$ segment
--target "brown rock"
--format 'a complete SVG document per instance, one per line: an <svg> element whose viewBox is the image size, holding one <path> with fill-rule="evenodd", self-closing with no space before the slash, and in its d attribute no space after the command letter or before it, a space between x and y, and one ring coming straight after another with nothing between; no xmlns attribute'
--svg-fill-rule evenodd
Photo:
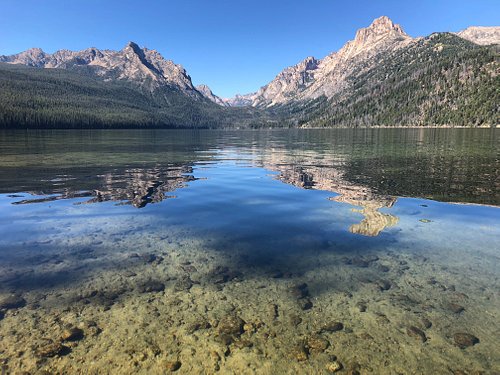
<svg viewBox="0 0 500 375"><path fill-rule="evenodd" d="M337 361L334 361L327 363L326 368L327 371L331 373L334 373L340 371L343 367L341 363Z"/></svg>
<svg viewBox="0 0 500 375"><path fill-rule="evenodd" d="M312 301L308 298L303 298L305 299L299 299L298 302L299 307L303 310L308 310L312 308L313 306L313 305Z"/></svg>
<svg viewBox="0 0 500 375"><path fill-rule="evenodd" d="M191 280L189 276L183 276L175 282L174 287L174 291L178 292L181 291L186 291L190 290L193 285L193 281Z"/></svg>
<svg viewBox="0 0 500 375"><path fill-rule="evenodd" d="M466 333L455 333L453 336L454 341L457 346L462 349L472 346L480 342L478 338L473 335Z"/></svg>
<svg viewBox="0 0 500 375"><path fill-rule="evenodd" d="M84 331L81 329L75 327L71 327L64 330L61 336L62 341L76 341L81 340L84 336Z"/></svg>
<svg viewBox="0 0 500 375"><path fill-rule="evenodd" d="M307 349L303 343L300 343L293 348L291 352L292 357L296 359L298 361L306 361L308 358L309 354Z"/></svg>
<svg viewBox="0 0 500 375"><path fill-rule="evenodd" d="M142 293L160 292L164 290L166 286L162 283L158 281L153 280L149 280L142 283L138 286L139 291Z"/></svg>
<svg viewBox="0 0 500 375"><path fill-rule="evenodd" d="M427 342L427 338L424 332L418 328L414 326L411 326L407 328L407 333L409 336L414 337L419 339L423 342Z"/></svg>
<svg viewBox="0 0 500 375"><path fill-rule="evenodd" d="M166 363L166 367L165 365L167 371L174 372L178 370L181 366L182 365L180 361L170 361Z"/></svg>
<svg viewBox="0 0 500 375"><path fill-rule="evenodd" d="M50 340L48 341L37 348L36 349L36 354L40 357L44 358L49 357L54 357L58 355L62 355L69 351L69 348L63 345L59 342L54 342Z"/></svg>
<svg viewBox="0 0 500 375"><path fill-rule="evenodd" d="M332 321L334 322L329 322L324 324L321 328L320 331L323 332L334 332L342 330L344 327L342 323L340 322Z"/></svg>
<svg viewBox="0 0 500 375"><path fill-rule="evenodd" d="M325 351L328 347L329 347L330 343L328 340L323 337L319 335L315 335L308 338L307 343L308 348L312 351L321 352Z"/></svg>
<svg viewBox="0 0 500 375"><path fill-rule="evenodd" d="M465 309L464 307L458 304L454 303L449 303L446 305L446 309L451 311L454 313L458 314L464 311Z"/></svg>
<svg viewBox="0 0 500 375"><path fill-rule="evenodd" d="M219 333L221 334L236 335L240 335L243 331L243 327L245 323L242 319L236 316L232 315L228 315L219 321L218 328Z"/></svg>
<svg viewBox="0 0 500 375"><path fill-rule="evenodd" d="M309 294L308 287L306 283L301 283L303 284L296 285L290 288L291 293L294 298L300 299L309 296Z"/></svg>

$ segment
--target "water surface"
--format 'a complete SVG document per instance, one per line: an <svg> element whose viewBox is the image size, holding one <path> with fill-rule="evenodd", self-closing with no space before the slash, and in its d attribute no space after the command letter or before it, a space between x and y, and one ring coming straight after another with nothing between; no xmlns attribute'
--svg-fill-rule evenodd
<svg viewBox="0 0 500 375"><path fill-rule="evenodd" d="M337 364L359 373L464 373L500 371L499 333L500 163L500 133L493 129L345 129L337 130L209 131L0 131L0 294L0 362L8 372L30 371L81 372L84 367L92 372L163 373L170 367L181 373L329 373ZM80 327L84 336L71 341L61 339L68 327ZM6 297L18 302L13 308L1 300ZM342 329L331 329L334 323L342 323Z"/></svg>

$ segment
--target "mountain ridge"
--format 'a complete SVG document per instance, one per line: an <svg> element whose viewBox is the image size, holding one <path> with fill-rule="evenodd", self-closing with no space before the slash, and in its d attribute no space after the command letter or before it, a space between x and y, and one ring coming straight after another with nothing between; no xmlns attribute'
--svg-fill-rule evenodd
<svg viewBox="0 0 500 375"><path fill-rule="evenodd" d="M38 48L32 48L18 54L0 57L0 62L11 66L25 65L35 70L8 69L0 64L0 86L5 92L0 92L0 124L5 123L15 126L15 121L28 125L31 121L42 126L45 119L55 126L55 119L65 122L63 113L70 113L74 121L88 124L92 117L91 107L96 107L101 123L106 117L104 103L123 109L122 113L113 114L113 124L119 126L121 120L131 126L135 121L142 125L190 127L189 120L195 126L222 127L303 126L352 126L366 126L386 124L390 119L404 125L422 123L423 119L463 124L454 106L476 102L481 119L467 116L473 124L498 124L498 111L491 107L491 100L495 100L499 94L494 88L498 80L498 45L500 41L500 27L470 27L457 33L435 33L428 37L410 37L401 26L385 16L376 19L368 26L357 31L353 39L337 50L320 59L310 56L280 72L274 79L256 92L223 99L213 93L207 85L194 86L190 76L183 66L165 58L157 51L129 42L120 50L89 48L80 51L60 50L49 54ZM411 97L420 102L424 109L410 106L413 113L404 116L394 115L397 109L377 103L380 87L390 96L398 92L402 86L411 88L403 102ZM366 102L366 107L353 117L338 110L338 106L350 107L357 101ZM451 116L428 116L427 111L456 112ZM57 116L40 117L36 112L50 112L50 105L54 106ZM378 117L376 111L388 110L393 111L393 115ZM432 64L442 66L446 74L429 68ZM415 97L414 91L427 95L427 102ZM441 104L433 101L435 92L443 96ZM443 94L441 88L448 85L452 91ZM419 86L419 79L429 82L429 86ZM87 94L82 105L75 99ZM128 112L134 120L128 123L125 116ZM55 87L54 93L47 89L44 84ZM119 103L111 96L118 92ZM456 66L462 66L465 73L457 71ZM56 71L73 72L67 76ZM29 84L31 78L37 82L35 86ZM391 79L392 87L383 84ZM136 98L140 98L140 105L135 104ZM442 103L451 103L449 109ZM91 92L96 98L87 97ZM459 86L465 82L470 86ZM424 55L429 61L421 60Z"/></svg>

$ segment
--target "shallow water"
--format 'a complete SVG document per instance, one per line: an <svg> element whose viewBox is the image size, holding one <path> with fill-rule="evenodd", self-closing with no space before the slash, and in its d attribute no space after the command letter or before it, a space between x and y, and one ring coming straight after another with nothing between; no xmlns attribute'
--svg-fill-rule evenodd
<svg viewBox="0 0 500 375"><path fill-rule="evenodd" d="M410 129L342 130L240 131L100 131L0 132L0 365L8 373L49 371L59 373L164 373L173 369L179 373L329 373L341 365L343 373L406 374L500 373L499 283L500 227L500 134L497 130L439 129ZM68 328L79 328L78 334L68 338Z"/></svg>

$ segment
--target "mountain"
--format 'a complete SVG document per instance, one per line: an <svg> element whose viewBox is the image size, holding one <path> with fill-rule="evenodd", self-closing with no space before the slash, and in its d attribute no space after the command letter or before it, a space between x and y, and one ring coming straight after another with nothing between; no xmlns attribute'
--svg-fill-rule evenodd
<svg viewBox="0 0 500 375"><path fill-rule="evenodd" d="M369 27L358 30L354 39L346 43L338 52L334 52L324 58L319 60L313 57L308 57L296 65L286 69L277 75L275 79L253 94L246 97L251 101L251 105L257 107L268 107L293 101L315 99L322 96L330 97L342 90L345 86L345 80L356 69L364 64L368 64L369 59L382 53L388 53L409 45L414 39L407 35L399 25L394 24L388 17L384 16L374 20Z"/></svg>
<svg viewBox="0 0 500 375"><path fill-rule="evenodd" d="M141 47L130 41L122 50L116 51L91 48L80 51L60 50L50 55L37 47L11 56L0 56L0 126L7 127L148 127L203 128L247 126L256 122L267 123L269 118L256 110L244 108L230 108L206 86L194 87L190 77L182 66L164 58L156 51Z"/></svg>
<svg viewBox="0 0 500 375"><path fill-rule="evenodd" d="M436 33L427 37L418 39L406 46L374 56L369 63L353 68L343 82L343 88L328 98L324 96L313 100L293 101L277 107L288 118L289 126L324 127L347 126L490 126L494 127L500 124L500 110L498 106L500 99L500 72L499 46L480 46L450 33Z"/></svg>
<svg viewBox="0 0 500 375"><path fill-rule="evenodd" d="M178 90L190 97L198 100L203 97L192 84L191 79L184 68L170 60L164 59L162 55L155 50L150 50L146 48L140 48L135 42L129 42L121 51L101 50L94 48L90 48L80 51L60 50L50 55L38 48L33 48L15 55L7 56L0 56L0 62L25 65L40 68L58 68L93 75L104 80L123 80L141 84L152 91L157 88L165 86Z"/></svg>
<svg viewBox="0 0 500 375"><path fill-rule="evenodd" d="M385 15L355 33L355 37L340 49L320 59L311 56L279 73L272 81L255 92L226 99L219 98L205 85L194 86L185 69L157 52L130 42L121 50L115 51L90 48L80 51L61 50L51 54L35 48L10 56L0 56L0 126L19 127L199 127L207 128L248 127L416 126L436 125L494 126L499 124L500 80L499 27L471 27L458 33L435 33L426 37L413 38Z"/></svg>
<svg viewBox="0 0 500 375"><path fill-rule="evenodd" d="M195 87L198 91L200 93L206 98L215 103L222 106L228 106L229 104L227 103L222 99L213 93L210 88L206 85L205 84L202 84Z"/></svg>
<svg viewBox="0 0 500 375"><path fill-rule="evenodd" d="M250 106L252 105L252 101L255 94L256 93L250 93L252 94L247 94L243 95L237 94L232 98L224 98L223 101L229 106L237 107Z"/></svg>
<svg viewBox="0 0 500 375"><path fill-rule="evenodd" d="M482 27L474 26L466 29L457 33L458 36L479 45L485 45L500 44L500 27Z"/></svg>

